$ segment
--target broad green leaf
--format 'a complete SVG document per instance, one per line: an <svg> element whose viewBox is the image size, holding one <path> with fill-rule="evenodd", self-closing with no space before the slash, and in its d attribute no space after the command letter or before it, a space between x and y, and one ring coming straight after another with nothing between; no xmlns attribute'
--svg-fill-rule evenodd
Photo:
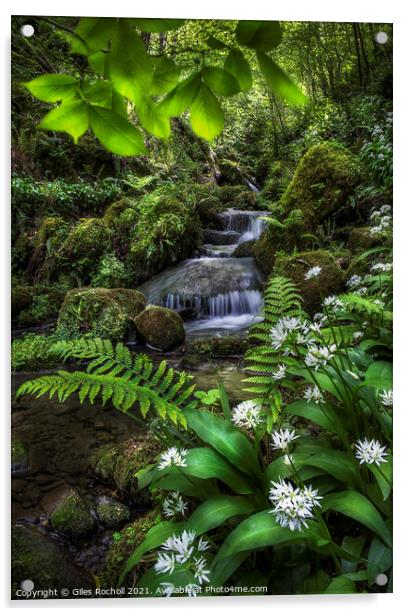
<svg viewBox="0 0 410 616"><path fill-rule="evenodd" d="M374 584L378 574L387 572L393 566L393 556L392 549L389 548L376 537L374 537L371 544L368 555L368 562L367 575L369 584Z"/></svg>
<svg viewBox="0 0 410 616"><path fill-rule="evenodd" d="M236 470L223 456L217 453L214 449L203 447L203 448L190 449L186 457L187 467L183 469L185 473L201 479L218 479L226 484L234 491L240 494L249 494L254 491L247 478Z"/></svg>
<svg viewBox="0 0 410 616"><path fill-rule="evenodd" d="M169 137L171 131L169 117L164 115L158 105L154 103L147 97L141 97L135 103L136 110L140 121L143 127L152 134L160 138L165 138Z"/></svg>
<svg viewBox="0 0 410 616"><path fill-rule="evenodd" d="M343 400L340 394L340 384L336 389L335 384L331 378L326 374L319 372L315 373L313 380L313 378L308 370L304 368L300 368L296 366L289 366L287 370L289 374L300 376L310 383L315 384L315 381L317 381L321 389L327 391L340 401L343 402Z"/></svg>
<svg viewBox="0 0 410 616"><path fill-rule="evenodd" d="M293 105L303 105L307 103L308 99L305 95L292 80L289 75L264 53L258 52L257 55L259 66L268 86L272 92Z"/></svg>
<svg viewBox="0 0 410 616"><path fill-rule="evenodd" d="M194 100L198 92L201 82L201 78L200 73L196 72L180 83L161 101L160 106L161 111L170 117L177 117L187 110Z"/></svg>
<svg viewBox="0 0 410 616"><path fill-rule="evenodd" d="M357 467L349 456L344 452L336 450L322 450L318 445L317 452L312 451L309 453L301 453L297 447L292 455L296 463L300 465L305 464L309 466L315 467L325 471L329 474L349 487L354 487L358 480L358 471Z"/></svg>
<svg viewBox="0 0 410 616"><path fill-rule="evenodd" d="M47 74L38 77L30 81L23 84L36 98L42 101L51 103L74 98L76 94L79 83L77 79L71 75L61 74Z"/></svg>
<svg viewBox="0 0 410 616"><path fill-rule="evenodd" d="M378 511L370 501L362 494L351 490L325 496L322 502L322 507L323 511L334 510L359 522L377 534L385 543L388 547L392 547L392 541L391 532Z"/></svg>
<svg viewBox="0 0 410 616"><path fill-rule="evenodd" d="M206 85L202 83L190 108L190 119L193 130L198 136L211 141L222 132L224 124L224 115L221 106L216 98Z"/></svg>
<svg viewBox="0 0 410 616"><path fill-rule="evenodd" d="M226 574L226 568L230 559L243 552L254 551L262 547L285 545L303 543L310 540L319 545L322 541L317 529L317 525L315 521L311 521L308 529L298 532L280 526L276 521L273 515L268 511L262 511L249 517L239 524L228 536L225 540L215 558L211 566L211 579L216 583L221 584L227 579Z"/></svg>
<svg viewBox="0 0 410 616"><path fill-rule="evenodd" d="M134 156L145 152L144 142L142 133L128 122L125 118L108 109L94 106L89 106L89 115L91 128L98 139L108 150L116 154L124 156Z"/></svg>
<svg viewBox="0 0 410 616"><path fill-rule="evenodd" d="M84 55L88 55L100 50L106 46L114 34L116 26L116 20L112 18L98 17L85 17L80 19L79 23L75 30L78 37L72 37L71 41L71 52Z"/></svg>
<svg viewBox="0 0 410 616"><path fill-rule="evenodd" d="M94 105L104 107L110 109L112 106L112 96L113 92L111 83L107 81L100 80L91 84L87 83L83 84L81 88L83 94L87 101L88 102Z"/></svg>
<svg viewBox="0 0 410 616"><path fill-rule="evenodd" d="M280 44L282 37L282 32L279 22L271 21L241 21L237 23L236 32L236 39L240 45L244 45L259 51L269 51L276 47Z"/></svg>
<svg viewBox="0 0 410 616"><path fill-rule="evenodd" d="M194 530L198 536L225 523L229 519L234 516L238 516L247 515L253 512L254 506L249 500L243 497L238 497L225 495L221 495L209 499L198 507L192 514L186 523L186 528L190 530Z"/></svg>
<svg viewBox="0 0 410 616"><path fill-rule="evenodd" d="M240 85L241 91L246 92L252 87L252 73L249 64L240 50L231 50L227 56L223 67L234 76Z"/></svg>
<svg viewBox="0 0 410 616"><path fill-rule="evenodd" d="M231 411L228 397L222 380L219 380L218 383L219 398L220 398L222 408L225 419L230 422L231 420Z"/></svg>
<svg viewBox="0 0 410 616"><path fill-rule="evenodd" d="M196 498L202 501L207 500L209 497L220 494L219 490L215 487L211 481L207 480L202 480L198 478L188 477L182 476L180 472L174 474L170 474L155 481L155 487L162 490L173 490L178 491L182 494Z"/></svg>
<svg viewBox="0 0 410 616"><path fill-rule="evenodd" d="M189 428L195 432L202 441L211 445L217 451L221 454L234 466L251 476L259 478L261 473L259 465L253 448L245 435L235 428L230 422L223 418L208 412L188 409L185 413Z"/></svg>
<svg viewBox="0 0 410 616"><path fill-rule="evenodd" d="M355 583L346 576L345 575L341 575L331 580L329 586L323 591L325 595L326 594L351 594L357 592L356 589Z"/></svg>
<svg viewBox="0 0 410 616"><path fill-rule="evenodd" d="M71 135L76 144L79 138L85 133L89 125L89 120L87 110L87 104L81 100L75 100L62 103L59 107L53 109L43 118L38 127L45 130L58 131L62 131Z"/></svg>
<svg viewBox="0 0 410 616"><path fill-rule="evenodd" d="M321 404L311 403L301 400L299 400L285 407L285 411L287 414L299 416L317 424L326 430L337 433L340 421L334 408L329 404Z"/></svg>
<svg viewBox="0 0 410 616"><path fill-rule="evenodd" d="M126 20L120 20L112 43L112 51L109 57L108 63L109 75L113 83L116 90L121 94L136 103L141 96L145 96L150 89L152 78L152 65L151 60L140 37L130 26Z"/></svg>
<svg viewBox="0 0 410 616"><path fill-rule="evenodd" d="M112 111L125 118L129 117L128 116L126 98L125 100L119 93L114 90L112 92Z"/></svg>
<svg viewBox="0 0 410 616"><path fill-rule="evenodd" d="M102 76L105 76L106 64L107 54L101 51L97 51L89 55L87 59L90 66L96 73Z"/></svg>
<svg viewBox="0 0 410 616"><path fill-rule="evenodd" d="M140 588L144 588L144 593L147 592L147 596L159 597L163 596L163 590L161 586L161 583L174 585L175 591L172 596L188 596L187 592L183 592L188 586L199 587L198 582L194 576L193 572L187 569L182 565L177 565L172 574L168 572L158 574L153 567L146 572L138 581L138 585Z"/></svg>
<svg viewBox="0 0 410 616"><path fill-rule="evenodd" d="M358 560L355 561L342 559L341 564L342 569L342 573L348 573L356 571L357 565L360 560L360 557L363 549L366 542L366 537L362 535L358 536L359 537L345 536L340 547L351 555Z"/></svg>
<svg viewBox="0 0 410 616"><path fill-rule="evenodd" d="M386 389L387 390L392 389L393 383L393 368L391 362L381 361L376 361L370 365L366 372L365 377L365 385L374 387L378 390Z"/></svg>
<svg viewBox="0 0 410 616"><path fill-rule="evenodd" d="M383 500L387 500L392 490L393 474L393 469L392 458L391 454L388 454L387 462L383 463L379 466L375 464L371 464L367 466L369 470L375 478L383 496Z"/></svg>
<svg viewBox="0 0 410 616"><path fill-rule="evenodd" d="M177 85L181 70L177 67L173 61L166 57L154 58L154 69L151 87L151 94L155 96L158 95L162 95L167 93Z"/></svg>
<svg viewBox="0 0 410 616"><path fill-rule="evenodd" d="M219 67L206 67L203 71L203 80L210 89L217 94L223 96L230 96L240 92L240 87L238 81L230 72Z"/></svg>
<svg viewBox="0 0 410 616"><path fill-rule="evenodd" d="M176 29L182 26L185 21L184 19L148 19L138 18L132 20L135 25L142 31L145 32L158 33L165 32Z"/></svg>

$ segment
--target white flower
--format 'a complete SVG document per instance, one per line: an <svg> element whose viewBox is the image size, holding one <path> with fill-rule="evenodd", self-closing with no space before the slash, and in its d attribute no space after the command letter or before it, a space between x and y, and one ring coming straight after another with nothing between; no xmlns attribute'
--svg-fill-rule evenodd
<svg viewBox="0 0 410 616"><path fill-rule="evenodd" d="M203 552L208 550L209 548L209 542L205 540L201 537L198 542L198 548L197 546L198 551Z"/></svg>
<svg viewBox="0 0 410 616"><path fill-rule="evenodd" d="M160 462L157 469L162 470L173 465L181 467L187 466L185 458L189 451L185 449L180 449L176 447L172 447L167 450L161 454Z"/></svg>
<svg viewBox="0 0 410 616"><path fill-rule="evenodd" d="M184 516L188 506L187 502L183 500L183 499L178 491L173 491L164 499L163 506L163 513L166 518L171 518L177 515L181 515Z"/></svg>
<svg viewBox="0 0 410 616"><path fill-rule="evenodd" d="M392 210L392 209L391 205L386 205L388 204L384 205L380 208L380 213L383 214L391 214Z"/></svg>
<svg viewBox="0 0 410 616"><path fill-rule="evenodd" d="M196 534L194 531L188 531L184 530L180 536L175 535L175 534L168 538L162 545L162 549L172 552L176 562L179 564L185 563L191 556L194 550L194 542Z"/></svg>
<svg viewBox="0 0 410 616"><path fill-rule="evenodd" d="M271 328L270 333L272 341L272 345L275 350L279 350L286 340L288 336L288 331L280 320L275 326Z"/></svg>
<svg viewBox="0 0 410 616"><path fill-rule="evenodd" d="M335 296L329 296L325 298L323 302L323 306L329 308L336 310L338 309L342 309L344 306L342 300L341 300Z"/></svg>
<svg viewBox="0 0 410 616"><path fill-rule="evenodd" d="M306 321L302 322L299 317L285 317L278 320L275 326L271 328L270 333L272 341L272 345L275 350L279 350L287 340L289 335L295 332L301 332L305 334L310 330Z"/></svg>
<svg viewBox="0 0 410 616"><path fill-rule="evenodd" d="M157 574L164 573L173 573L175 566L175 557L173 553L166 553L160 552L157 556L157 560L154 566L154 568Z"/></svg>
<svg viewBox="0 0 410 616"><path fill-rule="evenodd" d="M272 378L275 380L279 380L283 379L286 375L286 370L287 366L284 364L279 364L276 371L272 373Z"/></svg>
<svg viewBox="0 0 410 616"><path fill-rule="evenodd" d="M274 450L278 449L285 450L291 442L299 437L295 432L295 430L289 431L289 429L281 429L272 433L272 447Z"/></svg>
<svg viewBox="0 0 410 616"><path fill-rule="evenodd" d="M367 293L368 289L366 286L363 286L355 290L355 293L359 295L365 295Z"/></svg>
<svg viewBox="0 0 410 616"><path fill-rule="evenodd" d="M232 414L232 420L235 425L239 427L247 429L251 429L255 428L258 424L262 422L263 420L261 416L261 406L259 403L249 400L241 403L234 408Z"/></svg>
<svg viewBox="0 0 410 616"><path fill-rule="evenodd" d="M185 588L185 590L188 595L188 597L196 597L198 593L201 589L201 587L196 584L192 583L190 584L188 584Z"/></svg>
<svg viewBox="0 0 410 616"><path fill-rule="evenodd" d="M387 272L391 271L393 267L393 263L376 263L371 267L371 271L376 272Z"/></svg>
<svg viewBox="0 0 410 616"><path fill-rule="evenodd" d="M358 440L355 444L356 452L355 456L360 462L360 464L371 464L375 463L378 467L382 463L388 462L384 457L388 455L385 451L386 447L381 445L380 442L374 439L369 440L366 438L362 440Z"/></svg>
<svg viewBox="0 0 410 616"><path fill-rule="evenodd" d="M358 275L354 275L347 281L346 285L350 288L356 287L362 283L362 277Z"/></svg>
<svg viewBox="0 0 410 616"><path fill-rule="evenodd" d="M393 390L391 389L389 390L383 390L383 392L379 395L381 399L381 403L385 406L388 407L392 407L393 405Z"/></svg>
<svg viewBox="0 0 410 616"><path fill-rule="evenodd" d="M310 268L304 277L306 281L307 280L317 277L318 276L319 276L323 268L319 266L315 266L311 268Z"/></svg>
<svg viewBox="0 0 410 616"><path fill-rule="evenodd" d="M364 333L361 331L357 331L353 333L353 339L355 340L359 340L363 337Z"/></svg>
<svg viewBox="0 0 410 616"><path fill-rule="evenodd" d="M337 349L336 345L332 344L328 347L319 347L313 343L309 348L309 350L305 357L305 364L309 367L311 367L317 370L322 366L326 365L334 356L334 354Z"/></svg>
<svg viewBox="0 0 410 616"><path fill-rule="evenodd" d="M313 518L313 508L320 505L319 501L322 497L319 496L317 490L313 490L311 486L304 486L303 488L295 487L289 482L280 479L279 482L271 482L272 486L269 493L269 497L274 507L270 512L274 515L277 522L283 527L288 527L292 531L296 530L300 531L304 527L308 528L308 519Z"/></svg>
<svg viewBox="0 0 410 616"><path fill-rule="evenodd" d="M174 584L167 582L161 582L160 585L163 595L167 597L171 597L175 590L175 588Z"/></svg>
<svg viewBox="0 0 410 616"><path fill-rule="evenodd" d="M287 454L283 457L283 461L286 466L290 466L294 465L294 457L291 455Z"/></svg>
<svg viewBox="0 0 410 616"><path fill-rule="evenodd" d="M309 403L313 400L316 404L325 402L324 401L324 399L319 389L316 385L312 386L308 386L305 391L304 393L304 397Z"/></svg>
<svg viewBox="0 0 410 616"><path fill-rule="evenodd" d="M209 573L210 575L210 570L206 569L207 563L204 557L194 557L193 568L194 566L194 575L200 584L203 584L205 582L210 582Z"/></svg>

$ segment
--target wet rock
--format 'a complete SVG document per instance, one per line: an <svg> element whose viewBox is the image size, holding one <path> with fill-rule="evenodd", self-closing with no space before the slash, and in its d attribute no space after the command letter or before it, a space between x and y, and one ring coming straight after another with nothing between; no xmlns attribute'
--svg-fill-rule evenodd
<svg viewBox="0 0 410 616"><path fill-rule="evenodd" d="M93 578L86 572L74 564L69 553L60 545L35 528L18 525L12 529L12 540L11 545L12 549L11 562L12 584L12 598L18 598L15 594L20 587L22 581L28 579L34 581L34 589L65 588L71 590L75 588L94 589L95 585Z"/></svg>
<svg viewBox="0 0 410 616"><path fill-rule="evenodd" d="M250 240L243 242L237 246L232 254L232 256L236 258L253 257L253 248L255 244L255 240Z"/></svg>
<svg viewBox="0 0 410 616"><path fill-rule="evenodd" d="M17 439L13 439L11 445L11 471L12 475L21 474L25 472L29 469L30 458L28 450L21 440Z"/></svg>
<svg viewBox="0 0 410 616"><path fill-rule="evenodd" d="M170 309L157 306L150 306L139 314L135 320L136 327L138 332L149 345L158 349L166 351L174 348L184 342L185 338L185 331L182 319L178 313Z"/></svg>
<svg viewBox="0 0 410 616"><path fill-rule="evenodd" d="M130 511L128 507L120 502L105 496L97 498L96 507L96 514L101 524L110 528L115 528L126 522L130 519Z"/></svg>
<svg viewBox="0 0 410 616"><path fill-rule="evenodd" d="M54 506L51 515L51 523L54 529L65 535L71 540L76 541L84 538L90 535L94 529L95 521L93 516L89 508L82 498L73 490L63 492L59 500Z"/></svg>
<svg viewBox="0 0 410 616"><path fill-rule="evenodd" d="M236 244L240 236L240 233L236 231L225 231L209 229L205 229L203 233L203 238L205 243L216 245L227 245Z"/></svg>

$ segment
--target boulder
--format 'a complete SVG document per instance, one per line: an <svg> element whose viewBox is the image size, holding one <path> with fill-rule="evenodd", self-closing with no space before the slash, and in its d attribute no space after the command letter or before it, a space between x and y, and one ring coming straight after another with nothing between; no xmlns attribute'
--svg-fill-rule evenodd
<svg viewBox="0 0 410 616"><path fill-rule="evenodd" d="M370 231L372 227L358 227L352 229L349 236L348 241L348 247L353 254L357 254L363 251L374 247L381 244L380 239L377 235L372 235Z"/></svg>
<svg viewBox="0 0 410 616"><path fill-rule="evenodd" d="M224 230L204 229L203 233L203 237L204 243L216 245L230 245L235 244L239 241L240 233L232 230Z"/></svg>
<svg viewBox="0 0 410 616"><path fill-rule="evenodd" d="M232 257L239 258L249 257L253 257L254 256L253 249L255 245L255 240L250 240L243 242L237 246L232 254Z"/></svg>
<svg viewBox="0 0 410 616"><path fill-rule="evenodd" d="M183 343L185 339L185 331L183 322L181 316L173 310L157 306L149 306L137 316L134 321L138 332L147 344L155 348L165 351L170 350Z"/></svg>
<svg viewBox="0 0 410 616"><path fill-rule="evenodd" d="M17 439L13 439L11 443L11 475L18 475L27 471L29 467L29 452L25 445L21 441Z"/></svg>
<svg viewBox="0 0 410 616"><path fill-rule="evenodd" d="M85 334L95 337L107 338L114 341L123 340L132 324L134 319L145 307L145 298L142 293L136 290L119 288L113 289L107 289L106 288L85 288L73 289L67 293L60 310L57 325L57 334L64 339L73 339Z"/></svg>
<svg viewBox="0 0 410 616"><path fill-rule="evenodd" d="M60 545L35 528L19 525L12 528L11 551L12 599L19 599L15 591L20 590L22 581L31 580L34 584L34 590L54 588L58 590L65 588L71 590L79 588L95 590L95 582L91 575L74 564L69 553Z"/></svg>
<svg viewBox="0 0 410 616"><path fill-rule="evenodd" d="M91 534L94 530L95 520L88 506L78 493L73 490L68 490L62 494L60 498L54 505L51 515L51 523L53 528L57 531L67 536L70 540L77 541L85 538Z"/></svg>
<svg viewBox="0 0 410 616"><path fill-rule="evenodd" d="M116 500L105 496L100 496L96 502L96 511L97 517L100 523L110 528L116 528L130 520L130 511L127 506Z"/></svg>

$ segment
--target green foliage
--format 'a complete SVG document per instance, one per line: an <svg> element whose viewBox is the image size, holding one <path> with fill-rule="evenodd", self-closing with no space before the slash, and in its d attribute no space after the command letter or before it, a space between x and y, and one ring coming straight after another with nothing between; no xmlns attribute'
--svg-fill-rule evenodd
<svg viewBox="0 0 410 616"><path fill-rule="evenodd" d="M57 337L53 335L49 336L32 334L25 334L24 336L13 341L11 348L11 367L13 371L22 370L32 370L40 368L55 367L61 360L60 348Z"/></svg>

